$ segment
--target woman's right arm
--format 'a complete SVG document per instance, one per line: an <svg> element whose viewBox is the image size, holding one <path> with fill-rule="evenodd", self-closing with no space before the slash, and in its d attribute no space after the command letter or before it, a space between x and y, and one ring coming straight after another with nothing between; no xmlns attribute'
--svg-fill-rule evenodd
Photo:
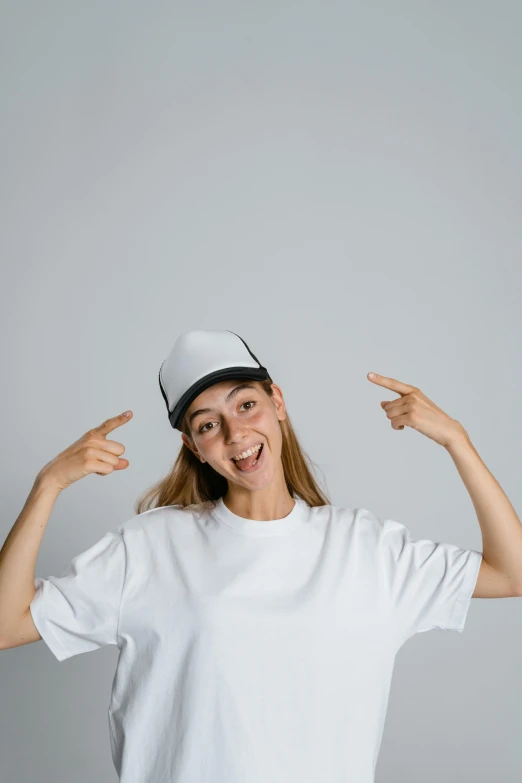
<svg viewBox="0 0 522 783"><path fill-rule="evenodd" d="M42 538L56 500L61 491L53 481L39 475L36 479L23 508L14 525L8 535L0 552L0 650L39 640L41 636L34 625L29 608L35 593L34 575L37 558Z"/></svg>
<svg viewBox="0 0 522 783"><path fill-rule="evenodd" d="M122 414L107 420L85 434L42 468L36 479L22 510L0 550L0 649L6 649L39 640L41 637L32 620L30 606L35 594L35 568L40 545L55 502L61 491L77 480L91 473L106 475L126 468L130 463L120 456L126 448L116 441L105 439L110 432L133 418L131 412L129 416Z"/></svg>

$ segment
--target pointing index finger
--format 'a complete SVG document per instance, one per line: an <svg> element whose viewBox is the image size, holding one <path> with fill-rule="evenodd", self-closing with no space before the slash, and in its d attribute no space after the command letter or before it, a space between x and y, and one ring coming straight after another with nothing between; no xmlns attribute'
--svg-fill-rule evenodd
<svg viewBox="0 0 522 783"><path fill-rule="evenodd" d="M105 436L118 427L124 424L129 421L132 417L132 411L126 411L126 412L106 420L100 425L94 428L94 432L95 432L102 436Z"/></svg>
<svg viewBox="0 0 522 783"><path fill-rule="evenodd" d="M381 376L375 373L368 373L368 378L374 383L389 389L397 393L402 396L410 393L416 388L392 378Z"/></svg>

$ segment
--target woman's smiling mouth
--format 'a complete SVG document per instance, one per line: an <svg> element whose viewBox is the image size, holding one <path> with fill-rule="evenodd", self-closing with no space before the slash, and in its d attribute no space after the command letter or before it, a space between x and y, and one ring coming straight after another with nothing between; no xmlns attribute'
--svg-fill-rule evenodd
<svg viewBox="0 0 522 783"><path fill-rule="evenodd" d="M231 458L231 460L234 464L237 470L244 472L251 472L256 469L260 462L264 444L260 443L240 453L235 457Z"/></svg>

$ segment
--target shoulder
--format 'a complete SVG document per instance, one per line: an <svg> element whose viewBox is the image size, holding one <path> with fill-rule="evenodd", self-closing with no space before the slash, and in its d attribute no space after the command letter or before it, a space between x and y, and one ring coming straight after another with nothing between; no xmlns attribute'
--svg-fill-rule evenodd
<svg viewBox="0 0 522 783"><path fill-rule="evenodd" d="M352 520L354 515L354 509L347 507L338 506L331 504L327 504L315 506L310 506L306 503L306 510L311 518L319 520L327 520L333 523L342 522L346 522Z"/></svg>
<svg viewBox="0 0 522 783"><path fill-rule="evenodd" d="M393 519L381 516L367 508L360 507L354 510L354 521L357 531L363 535L374 540L375 543L381 545L388 543L390 539L394 540L408 534L407 528L401 523Z"/></svg>
<svg viewBox="0 0 522 783"><path fill-rule="evenodd" d="M353 547L355 542L368 551L374 551L386 544L391 532L397 534L398 531L404 531L404 527L395 521L382 518L372 510L362 507L347 507L329 505L310 508L311 518L321 525L330 528L333 534L344 538L349 545Z"/></svg>
<svg viewBox="0 0 522 783"><path fill-rule="evenodd" d="M203 515L214 506L214 501L206 501L206 502L184 506L178 504L156 507L137 514L127 519L117 527L117 531L123 535L128 535L136 531L147 532L163 528L167 525L169 527L178 520L187 522L190 519L196 519Z"/></svg>
<svg viewBox="0 0 522 783"><path fill-rule="evenodd" d="M382 520L373 512L365 508L359 507L351 507L339 506L328 504L329 505L315 506L308 507L308 512L310 516L310 520L316 523L330 527L341 532L347 532L354 536L362 535L378 537L379 532L382 528Z"/></svg>
<svg viewBox="0 0 522 783"><path fill-rule="evenodd" d="M307 506L309 513L315 517L323 517L337 523L355 523L363 526L378 525L380 521L376 514L369 510L361 507L350 507L329 504L317 506Z"/></svg>

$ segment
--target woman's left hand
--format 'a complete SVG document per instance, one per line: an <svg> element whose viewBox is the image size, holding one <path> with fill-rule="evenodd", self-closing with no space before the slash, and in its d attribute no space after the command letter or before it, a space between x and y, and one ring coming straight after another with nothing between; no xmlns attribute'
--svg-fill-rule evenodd
<svg viewBox="0 0 522 783"><path fill-rule="evenodd" d="M465 430L459 422L453 419L428 398L417 388L394 379L374 374L373 378L368 374L369 380L400 395L400 399L380 402L381 406L391 420L392 429L401 430L407 425L446 448L456 439L466 434Z"/></svg>

